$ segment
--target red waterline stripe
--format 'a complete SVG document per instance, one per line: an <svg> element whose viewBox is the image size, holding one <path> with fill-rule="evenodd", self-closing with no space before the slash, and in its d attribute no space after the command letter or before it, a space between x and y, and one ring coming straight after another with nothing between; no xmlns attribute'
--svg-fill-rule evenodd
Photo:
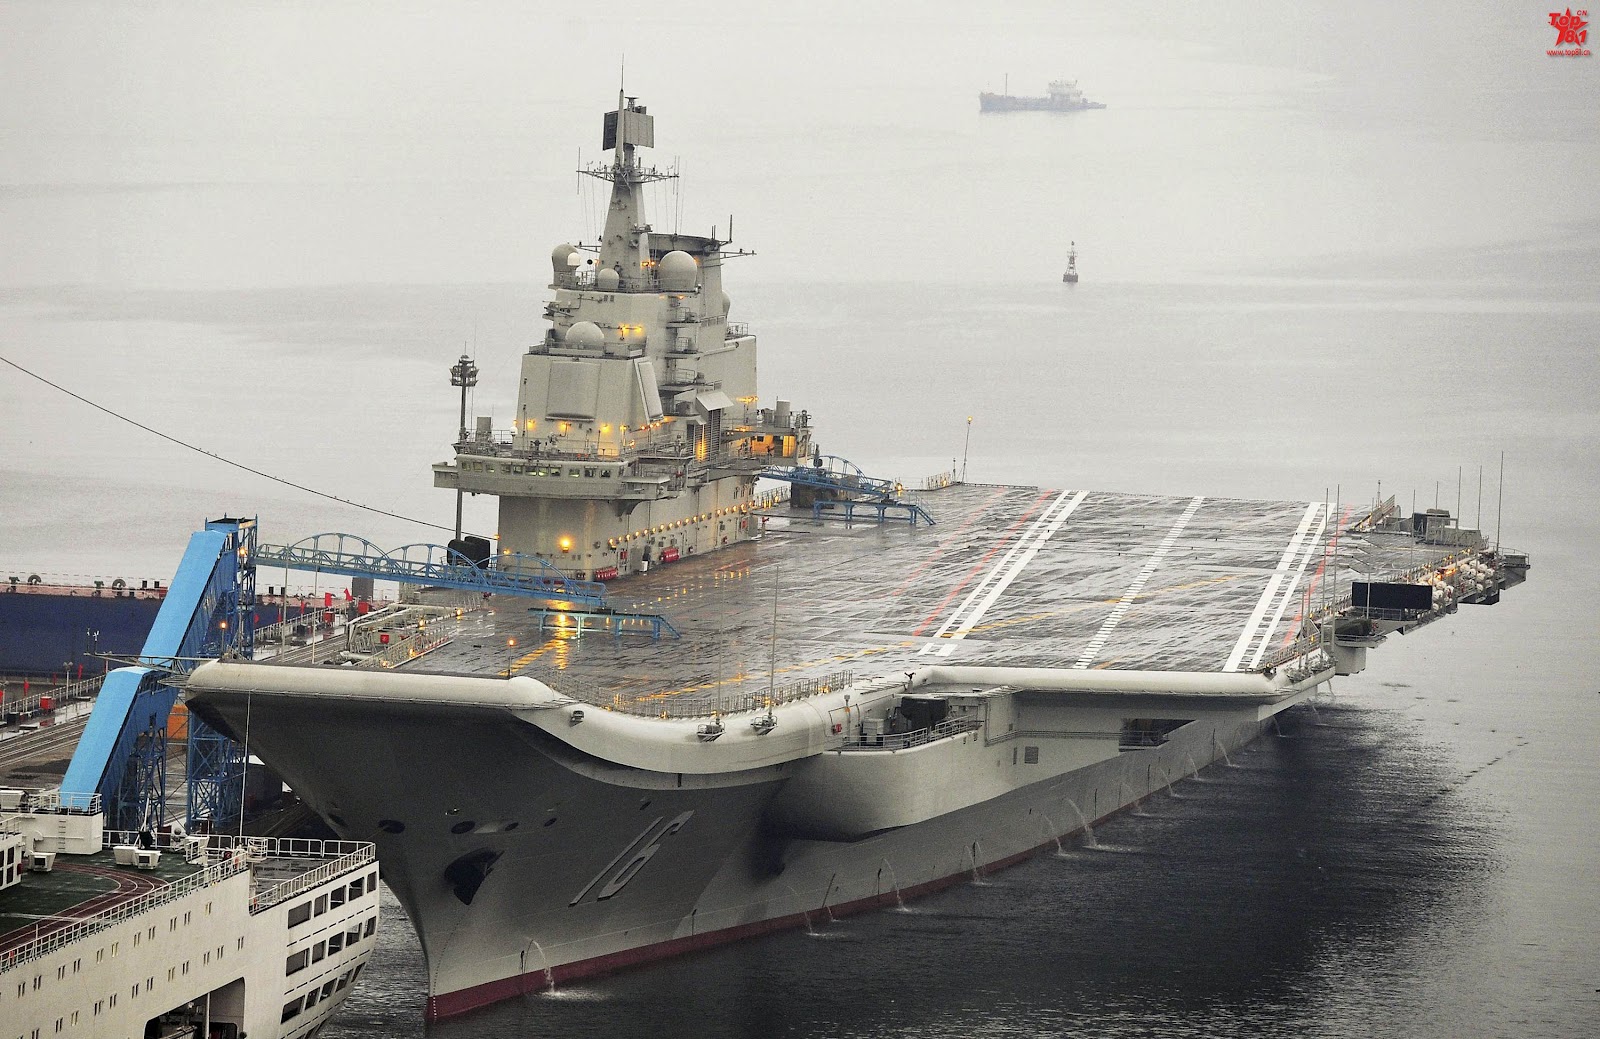
<svg viewBox="0 0 1600 1039"><path fill-rule="evenodd" d="M550 968L548 974L545 968L447 993L429 996L425 1006L425 1020L429 1023L456 1016L511 998L541 991L558 984L607 975L627 968L764 934L806 926L812 915L803 912L657 943ZM909 887L839 904L820 906L811 913L827 913L832 917L845 916L893 905L899 900L912 899L952 887L973 877L997 872L1056 847L1060 839L1083 833L1086 827L1078 827L1024 850L988 864ZM1154 791L1093 819L1089 827L1142 804Z"/></svg>

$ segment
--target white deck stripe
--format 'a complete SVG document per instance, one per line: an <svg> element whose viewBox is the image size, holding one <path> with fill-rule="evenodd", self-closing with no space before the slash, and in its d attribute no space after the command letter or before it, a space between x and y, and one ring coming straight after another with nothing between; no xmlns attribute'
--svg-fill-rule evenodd
<svg viewBox="0 0 1600 1039"><path fill-rule="evenodd" d="M1080 491L1063 507L1056 511L1048 526L1034 537L1030 546L1013 562L1008 570L992 584L989 590L968 615L959 628L949 636L947 643L938 649L938 655L947 656L955 649L954 642L965 638L979 623L1005 589L1027 566L1042 548L1058 531L1087 495L1088 491Z"/></svg>
<svg viewBox="0 0 1600 1039"><path fill-rule="evenodd" d="M1064 506L1073 492L1064 490L1023 532L1002 557L973 588L936 632L931 637L936 640L945 638L966 611L986 590L1004 569L1018 554L1040 528L1049 522L1057 510ZM937 648L937 644L930 642L919 649L919 654L927 654Z"/></svg>
<svg viewBox="0 0 1600 1039"><path fill-rule="evenodd" d="M1204 497L1195 497L1140 569L1134 581L1120 599L1089 643L1084 652L1072 666L1076 669L1087 669L1104 646L1124 615L1130 608L1166 555L1170 552L1181 532L1202 505Z"/></svg>
<svg viewBox="0 0 1600 1039"><path fill-rule="evenodd" d="M1305 540L1305 547L1293 572L1293 576L1279 600L1277 608L1262 631L1258 645L1250 661L1249 667L1253 669L1258 666L1270 643L1303 576L1312 554L1317 547L1328 518L1326 510L1321 510L1317 525Z"/></svg>
<svg viewBox="0 0 1600 1039"><path fill-rule="evenodd" d="M1305 512L1294 534L1290 540L1271 578L1258 601L1223 669L1224 673L1237 671L1251 643L1255 638L1269 606L1290 567L1302 541L1314 517L1323 507L1322 503L1313 502L1308 504Z"/></svg>

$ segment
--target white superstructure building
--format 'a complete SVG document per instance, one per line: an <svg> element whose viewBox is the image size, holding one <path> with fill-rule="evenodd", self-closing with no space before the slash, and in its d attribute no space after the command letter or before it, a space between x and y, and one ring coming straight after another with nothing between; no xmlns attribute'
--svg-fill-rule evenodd
<svg viewBox="0 0 1600 1039"><path fill-rule="evenodd" d="M107 832L96 797L65 804L55 792L0 791L0 877L0 946L0 1039L40 1039L61 1036L181 1039L295 1039L315 1033L347 996L372 952L378 921L378 869L370 843Z"/></svg>
<svg viewBox="0 0 1600 1039"><path fill-rule="evenodd" d="M613 162L582 171L612 185L602 238L597 244L560 244L552 251L552 297L544 311L551 328L522 357L516 412L510 429L496 430L485 417L458 442L455 460L434 466L435 486L499 496L499 552L541 557L580 579L608 580L657 562L723 547L751 537L755 475L764 464L803 461L811 452L808 416L783 401L758 407L756 336L730 318L731 302L721 283L727 240L658 231L645 219L644 185L676 176L641 164L636 151L654 145L654 118L631 98L619 97L619 108L606 115L603 146L614 151Z"/></svg>

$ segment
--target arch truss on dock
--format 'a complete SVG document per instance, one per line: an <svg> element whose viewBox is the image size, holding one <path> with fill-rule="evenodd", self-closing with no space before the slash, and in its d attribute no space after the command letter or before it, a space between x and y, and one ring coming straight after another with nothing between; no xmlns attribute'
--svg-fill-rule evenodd
<svg viewBox="0 0 1600 1039"><path fill-rule="evenodd" d="M257 545L256 558L257 566L336 574L494 594L527 597L596 608L604 606L605 584L573 579L542 558L506 552L480 563L444 545L417 543L386 551L354 534L331 532L312 536L287 546Z"/></svg>

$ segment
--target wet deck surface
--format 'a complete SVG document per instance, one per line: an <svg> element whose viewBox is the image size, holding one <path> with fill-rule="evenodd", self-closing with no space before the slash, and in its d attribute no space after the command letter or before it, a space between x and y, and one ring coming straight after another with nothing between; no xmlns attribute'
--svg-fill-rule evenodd
<svg viewBox="0 0 1600 1039"><path fill-rule="evenodd" d="M1391 576L1446 556L1450 550L1394 534L1335 532L1360 516L1344 506L1337 525L1322 502L1268 502L965 485L915 496L939 521L933 528L815 521L806 512L770 521L766 538L715 554L681 561L607 585L613 608L663 613L683 635L681 640L544 630L525 603L497 597L492 614L469 615L460 637L411 666L426 671L528 674L584 699L633 699L665 693L762 693L771 679L778 688L847 669L862 678L938 664L1220 671L1258 668L1291 643L1307 610L1348 589L1349 581Z"/></svg>

